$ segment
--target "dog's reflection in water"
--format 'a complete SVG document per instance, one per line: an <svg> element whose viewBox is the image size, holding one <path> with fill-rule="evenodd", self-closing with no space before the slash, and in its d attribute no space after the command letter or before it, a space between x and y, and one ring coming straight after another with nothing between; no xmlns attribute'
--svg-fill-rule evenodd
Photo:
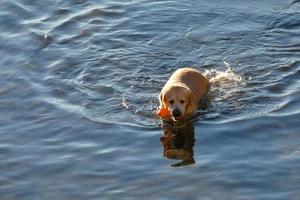
<svg viewBox="0 0 300 200"><path fill-rule="evenodd" d="M163 135L160 140L161 140L163 147L163 156L170 159L174 159L181 160L180 162L170 165L173 167L177 167L189 165L196 163L193 157L193 149L195 141L194 136L194 128L191 122L171 123L172 122L163 121L162 127L163 131Z"/></svg>

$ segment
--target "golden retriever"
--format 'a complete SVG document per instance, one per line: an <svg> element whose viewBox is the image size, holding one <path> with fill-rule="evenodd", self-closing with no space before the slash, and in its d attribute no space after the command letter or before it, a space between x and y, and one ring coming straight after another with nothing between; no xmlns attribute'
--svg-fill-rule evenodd
<svg viewBox="0 0 300 200"><path fill-rule="evenodd" d="M170 114L167 118L172 119L176 121L187 119L193 116L197 112L198 108L198 104L201 98L207 93L209 86L209 80L196 69L188 68L182 68L175 71L167 82L162 89L159 96L160 109L167 109Z"/></svg>

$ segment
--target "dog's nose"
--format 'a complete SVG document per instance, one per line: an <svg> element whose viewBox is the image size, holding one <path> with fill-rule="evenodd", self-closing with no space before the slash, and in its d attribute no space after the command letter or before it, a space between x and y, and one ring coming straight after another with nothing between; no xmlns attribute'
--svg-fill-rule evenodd
<svg viewBox="0 0 300 200"><path fill-rule="evenodd" d="M177 109L173 109L175 110L172 110L172 116L175 117L180 117L181 115L181 111Z"/></svg>

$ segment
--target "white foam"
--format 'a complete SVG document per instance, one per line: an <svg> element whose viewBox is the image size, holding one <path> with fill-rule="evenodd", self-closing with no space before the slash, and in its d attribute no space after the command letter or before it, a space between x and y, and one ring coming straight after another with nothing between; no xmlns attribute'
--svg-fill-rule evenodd
<svg viewBox="0 0 300 200"><path fill-rule="evenodd" d="M228 63L224 61L224 63L227 69L226 71L217 70L213 69L205 70L203 74L208 78L210 83L215 84L226 82L231 82L240 83L244 82L244 78L240 75L236 73L233 69Z"/></svg>

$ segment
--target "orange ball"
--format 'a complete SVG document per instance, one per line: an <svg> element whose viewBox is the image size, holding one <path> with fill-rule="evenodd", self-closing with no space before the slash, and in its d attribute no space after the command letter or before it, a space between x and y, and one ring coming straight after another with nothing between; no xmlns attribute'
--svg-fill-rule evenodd
<svg viewBox="0 0 300 200"><path fill-rule="evenodd" d="M170 113L168 109L166 108L159 108L161 109L157 112L158 116L163 117L161 118L166 118L170 117Z"/></svg>

